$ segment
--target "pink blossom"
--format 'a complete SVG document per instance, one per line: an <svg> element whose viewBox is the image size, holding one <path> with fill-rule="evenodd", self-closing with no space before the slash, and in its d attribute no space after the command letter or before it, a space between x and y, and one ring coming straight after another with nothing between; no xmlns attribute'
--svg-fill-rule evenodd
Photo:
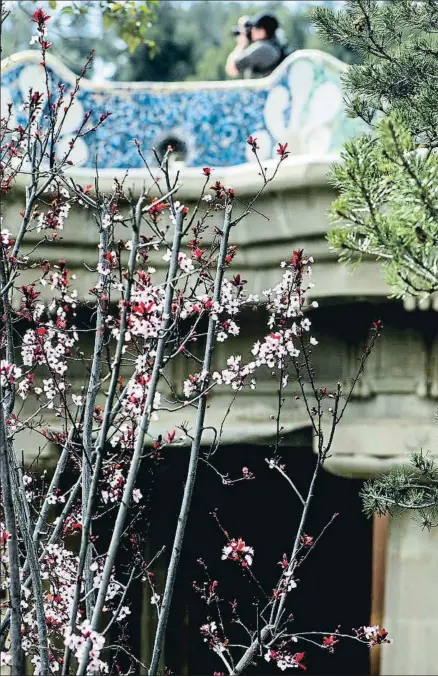
<svg viewBox="0 0 438 677"><path fill-rule="evenodd" d="M254 551L252 547L246 545L242 539L238 538L239 539L231 539L227 545L222 549L222 559L224 560L228 559L240 562L242 566L251 566L253 562Z"/></svg>
<svg viewBox="0 0 438 677"><path fill-rule="evenodd" d="M143 497L143 496L140 490L138 489L134 489L133 492L133 501L138 504Z"/></svg>

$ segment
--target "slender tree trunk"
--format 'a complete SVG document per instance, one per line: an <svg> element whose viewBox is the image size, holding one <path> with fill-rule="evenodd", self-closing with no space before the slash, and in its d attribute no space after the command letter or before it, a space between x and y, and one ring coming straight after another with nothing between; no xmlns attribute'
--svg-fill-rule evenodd
<svg viewBox="0 0 438 677"><path fill-rule="evenodd" d="M14 408L15 396L15 390L12 386L4 395L2 391L0 399L2 435L1 439L1 454L4 459L5 481L9 483L14 519L14 534L17 535L15 520L18 524L29 564L34 596L36 620L38 633L40 666L40 674L48 674L49 670L47 628L44 608L42 583L38 560L37 548L32 537L33 528L23 480L21 468L17 467L15 454L12 442L7 439L6 418L10 416ZM7 290L1 296L2 308L2 315L5 327L6 358L9 363L14 364L14 348L12 314L11 306ZM8 281L7 268L4 251L2 247L0 262L0 288L5 289Z"/></svg>
<svg viewBox="0 0 438 677"><path fill-rule="evenodd" d="M95 336L92 363L85 404L83 436L82 483L82 522L84 522L89 504L92 472L93 440L93 424L96 399L100 387L101 375L102 352L104 343L105 329L105 313L103 308L104 300L100 297L97 304ZM82 541L86 540L85 549L84 571L78 575L81 580L83 572L84 576L86 602L86 615L89 620L92 615L94 605L93 574L90 568L92 561L92 556L90 544L88 540L91 527L91 521L87 533L82 535ZM101 271L105 264L105 257L108 246L108 231L101 227L99 249L99 264ZM106 287L108 278L100 272L99 279L99 295L103 295ZM71 622L76 622L74 617ZM80 580L76 585L80 585Z"/></svg>
<svg viewBox="0 0 438 677"><path fill-rule="evenodd" d="M169 268L163 311L163 326L161 330L161 335L158 341L152 374L148 392L139 427L139 432L124 489L106 559L99 590L91 622L92 629L97 630L100 622L112 571L120 543L132 498L132 494L140 466L144 447L144 439L149 427L152 414L155 395L160 375L171 317L171 313L175 282L178 266L178 257L182 235L183 215L180 211L176 216L176 221L172 249L172 255ZM79 665L77 675L85 675L91 646L88 642Z"/></svg>
<svg viewBox="0 0 438 677"><path fill-rule="evenodd" d="M10 637L12 662L11 666L12 675L22 675L21 613L21 593L18 536L12 494L11 480L7 447L5 421L2 405L3 393L1 393L0 402L0 477L6 529L9 537L7 541L9 574L10 579L9 594L10 622Z"/></svg>
<svg viewBox="0 0 438 677"><path fill-rule="evenodd" d="M195 436L192 443L187 478L174 541L158 623L149 675L156 675L158 670L160 658L165 638L165 634L175 585L176 575L181 553L195 483L206 410L206 395L202 395L199 400L195 432ZM227 252L231 224L232 204L226 204L224 224L214 286L213 301L219 303L225 268L225 259ZM211 315L209 319L202 372L207 380L210 373L215 340L216 326L217 322Z"/></svg>

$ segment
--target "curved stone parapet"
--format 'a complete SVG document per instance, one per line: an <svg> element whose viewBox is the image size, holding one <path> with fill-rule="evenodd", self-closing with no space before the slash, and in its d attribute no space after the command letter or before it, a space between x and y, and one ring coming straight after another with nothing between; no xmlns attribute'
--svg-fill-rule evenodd
<svg viewBox="0 0 438 677"><path fill-rule="evenodd" d="M405 462L413 450L435 448L433 410L438 394L438 336L430 319L428 306L438 309L435 297L418 306L412 302L386 301L390 291L382 277L380 265L367 257L358 268L350 269L338 264L336 255L326 246L327 212L335 192L327 182L327 173L347 138L365 127L346 117L342 102L341 76L346 66L324 52L304 51L293 54L269 77L256 81L167 83L95 83L83 80L58 147L61 154L88 109L94 109L92 123L106 110L114 112L76 151L75 166L69 169L73 179L84 185L94 183L94 153L99 152L99 190L110 191L115 176L124 176L129 167L129 188L138 194L147 178L147 170L140 165L133 138L138 138L145 150L172 137L183 138L189 153L179 175L178 199L193 210L205 180L201 167L215 167L214 178L234 187L239 197L252 196L260 185L260 169L246 140L250 134L257 137L264 166L270 175L277 164L275 148L277 142L288 143L292 152L257 202L257 210L233 231L233 244L240 248L236 264L252 292L260 294L278 282L280 261L298 247L313 255L316 262L312 296L322 307L315 311L314 324L320 345L313 357L318 388L342 381L346 390L357 368L371 321L381 317L386 327L338 431L326 468L342 476L369 477ZM98 235L92 213L74 207L59 242L38 244L38 258L53 261L64 258L77 280L78 297L87 299L95 280L94 265ZM274 384L268 375L266 381L260 380L256 392L242 398L228 418L223 441L268 445L273 437L272 419L278 402ZM12 56L2 63L2 107L12 101L20 123L20 107L30 87L44 92L43 73L36 50ZM250 314L242 323L242 333L231 345L217 349L217 366L226 362L230 351L245 356L260 333L261 316ZM291 389L283 431L290 443L310 424ZM5 201L5 219L13 232L19 228L24 186L29 180L23 172ZM228 393L212 393L208 414L209 425L219 427L228 403ZM55 86L59 80L71 87L75 76L56 59L47 59ZM151 253L151 264L156 268L157 279L164 279L167 267L159 253ZM155 433L178 426L173 414L163 412ZM22 283L30 283L35 273L30 269L22 273ZM31 249L40 238L37 232L28 233ZM32 450L32 442L22 436L22 448ZM173 377L175 385L181 382L180 366ZM48 303L51 291L45 290L40 299ZM236 213L242 213L245 205L237 204ZM126 237L121 224L117 237ZM82 383L82 372L72 377ZM192 426L191 412L184 414Z"/></svg>
<svg viewBox="0 0 438 677"><path fill-rule="evenodd" d="M275 157L277 142L289 144L288 150L295 156L330 155L338 153L344 141L365 128L362 124L347 117L344 110L341 77L346 68L345 64L328 54L317 50L302 50L292 54L267 78L247 81L163 83L137 82L110 82L99 84L83 78L76 100L67 117L57 151L61 155L67 149L72 133L79 125L86 111L93 110L90 123L95 124L104 111L113 113L96 132L75 144L73 161L77 167L94 168L96 153L100 169L130 168L139 169L143 166L133 141L134 136L140 141L145 151L154 148L166 148L169 143L178 144L186 167L216 166L229 167L254 162L255 157L245 140L251 135L258 138L260 159L265 160ZM35 91L46 91L45 78L38 51L26 51L10 56L2 62L2 83L1 96L2 108L12 101L17 123L25 123L20 109L31 88ZM59 81L71 88L77 78L57 58L47 55L47 63L54 87Z"/></svg>

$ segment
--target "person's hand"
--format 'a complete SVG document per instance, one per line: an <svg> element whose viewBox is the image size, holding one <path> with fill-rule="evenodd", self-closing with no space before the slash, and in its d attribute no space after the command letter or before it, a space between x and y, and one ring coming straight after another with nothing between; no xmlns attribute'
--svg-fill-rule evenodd
<svg viewBox="0 0 438 677"><path fill-rule="evenodd" d="M241 48L242 49L248 46L249 42L248 38L245 32L241 32L237 37L237 46Z"/></svg>

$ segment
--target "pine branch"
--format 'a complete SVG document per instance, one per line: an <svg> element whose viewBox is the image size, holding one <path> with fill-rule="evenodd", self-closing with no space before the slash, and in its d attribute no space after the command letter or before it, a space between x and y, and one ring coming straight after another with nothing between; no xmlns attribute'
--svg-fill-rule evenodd
<svg viewBox="0 0 438 677"><path fill-rule="evenodd" d="M396 469L386 475L366 483L362 491L362 496L366 513L381 515L393 515L408 512L419 520L423 527L430 528L438 523L438 468L429 455L418 452L411 457L410 465Z"/></svg>

